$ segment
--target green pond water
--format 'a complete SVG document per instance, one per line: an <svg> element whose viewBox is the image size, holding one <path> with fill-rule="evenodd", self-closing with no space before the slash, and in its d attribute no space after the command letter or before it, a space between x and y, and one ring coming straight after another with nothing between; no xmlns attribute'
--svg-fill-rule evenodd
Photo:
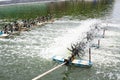
<svg viewBox="0 0 120 80"><path fill-rule="evenodd" d="M61 17L66 15L69 16L76 16L80 15L81 17L82 19L82 17L91 18L101 17L105 16L105 11L106 13L110 10L109 9L111 2L103 0L102 2L102 0L98 2L94 1L93 2L77 1L69 1L53 2L47 2L41 3L41 2L36 3L20 4L16 5L2 6L0 8L0 18L3 19L13 19L11 18L18 19L26 19L35 18L41 16L45 16L49 14L54 15L56 17Z"/></svg>

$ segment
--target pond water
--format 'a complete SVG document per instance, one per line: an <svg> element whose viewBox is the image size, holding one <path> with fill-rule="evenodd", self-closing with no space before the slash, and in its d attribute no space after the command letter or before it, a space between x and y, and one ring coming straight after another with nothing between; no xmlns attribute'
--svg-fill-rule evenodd
<svg viewBox="0 0 120 80"><path fill-rule="evenodd" d="M38 27L28 32L23 32L18 36L14 36L14 38L4 39L0 39L0 80L30 80L40 74L60 64L57 63L52 61L52 57L55 55L61 56L65 57L69 55L69 51L67 49L71 44L76 42L82 39L85 34L86 31L88 31L90 26L95 23L99 22L103 24L107 25L107 30L104 38L101 39L101 44L99 49L92 48L92 59L93 65L92 67L87 69L83 68L75 67L70 67L64 66L49 74L40 79L41 80L120 80L120 49L119 51L120 45L120 23L119 25L120 19L120 11L119 13L120 2L119 0L115 0L87 1L79 1L75 0L77 1L68 1L50 2L46 2L32 3L26 4L8 5L0 6L0 18L1 20L5 19L7 20L22 19L26 19L35 18L39 16L44 16L50 14L54 15L54 17L58 19L56 21L51 24L47 24L41 27ZM88 58L87 52L86 55L82 58L84 59L88 59L87 56Z"/></svg>

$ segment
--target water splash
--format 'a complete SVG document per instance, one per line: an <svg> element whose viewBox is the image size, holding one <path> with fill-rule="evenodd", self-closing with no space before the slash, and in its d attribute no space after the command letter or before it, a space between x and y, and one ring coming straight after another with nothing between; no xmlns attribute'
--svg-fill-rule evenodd
<svg viewBox="0 0 120 80"><path fill-rule="evenodd" d="M60 56L66 57L71 54L69 54L70 52L66 49L71 46L72 43L80 42L86 35L86 32L90 30L90 26L95 23L98 22L99 22L99 20L93 19L87 19L89 20L77 21L78 22L72 21L61 21L60 24L61 22L61 27L64 26L65 26L64 28L65 32L61 34L62 35L55 38L54 39L54 43L50 44L50 46L46 49L40 53L41 56L41 53L43 57L46 58L50 58L55 55ZM71 26L73 27L70 27L71 25L69 25L70 23L74 25ZM73 24L77 24L78 24L77 26ZM60 23L58 22L60 21L56 22L56 23ZM66 26L66 30L65 28ZM69 27L71 28L67 28Z"/></svg>

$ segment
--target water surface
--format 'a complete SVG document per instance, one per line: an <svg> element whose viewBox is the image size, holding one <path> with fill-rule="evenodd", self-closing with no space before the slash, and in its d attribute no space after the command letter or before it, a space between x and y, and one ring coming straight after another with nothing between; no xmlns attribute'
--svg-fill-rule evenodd
<svg viewBox="0 0 120 80"><path fill-rule="evenodd" d="M120 49L119 51L120 45L120 27L119 21L120 18L118 10L120 6L119 4L120 0L111 1L113 0L104 1L106 0L102 0L99 2L91 2L63 1L59 2L43 3L27 4L10 6L0 7L0 18L3 19L10 19L12 18L19 19L36 18L34 17L50 14L54 14L56 19L57 18L60 20L56 20L53 24L47 24L44 26L36 28L28 32L23 32L18 36L13 37L15 38L4 39L0 39L0 80L30 80L40 74L52 68L53 67L58 65L58 63L52 61L52 56L56 55L63 56L67 56L70 54L68 50L67 51L67 47L70 47L71 43L74 43L81 40L85 34L85 32L89 30L91 25L97 22L101 22L101 26L108 26L107 29L105 37L101 39L101 44L99 49L93 48L92 49L92 57L93 67L87 69L76 67L68 67L64 66L44 77L39 80L95 80L120 80L120 65ZM84 59L88 59L87 51L86 50L86 55L82 58Z"/></svg>

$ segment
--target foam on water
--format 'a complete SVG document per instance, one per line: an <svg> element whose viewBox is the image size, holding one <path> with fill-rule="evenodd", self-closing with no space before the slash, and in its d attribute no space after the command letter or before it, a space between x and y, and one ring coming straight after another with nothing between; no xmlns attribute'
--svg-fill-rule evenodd
<svg viewBox="0 0 120 80"><path fill-rule="evenodd" d="M43 58L49 59L53 57L54 55L66 57L68 56L70 52L66 49L69 47L70 48L73 43L79 42L86 36L86 32L90 30L90 26L98 22L100 22L100 20L94 19L90 19L86 20L81 20L83 21L76 20L78 21L68 20L67 21L61 20L56 21L52 24L49 24L44 26L40 28L36 28L36 29L29 32L22 32L20 36L16 36L16 38L14 39L5 39L5 41L9 42L11 44L10 47L7 43L8 47L9 49L12 45L14 49L13 53L21 53L18 55L33 56L39 56ZM14 48L15 46L16 45L16 48ZM14 43L15 45L13 45ZM4 39L3 40L4 42Z"/></svg>
<svg viewBox="0 0 120 80"><path fill-rule="evenodd" d="M61 20L56 21L52 24L48 24L40 28L36 28L29 32L22 32L20 36L17 36L13 39L0 39L1 45L0 47L1 51L0 50L1 53L0 58L4 57L6 61L2 61L2 58L1 60L1 64L11 65L14 64L20 63L20 59L21 61L23 59L28 60L29 63L33 59L40 58L37 60L41 60L40 64L39 65L41 69L45 69L44 68L42 65L44 60L43 59L51 60L51 59L54 55L59 56L66 57L70 55L69 53L71 53L67 50L68 46L70 48L72 43L75 43L80 41L86 36L86 32L90 30L91 26L92 25L96 23L100 23L100 26L107 29L105 33L105 38L97 38L91 43L97 44L97 40L100 39L100 47L99 49L95 48L92 48L92 59L93 65L92 69L98 69L94 72L94 70L93 70L94 74L98 75L97 77L99 77L99 75L102 75L109 77L109 79L113 79L116 78L112 76L116 75L118 80L119 80L119 76L120 74L115 70L119 70L120 56L119 54L120 50L119 51L120 45L120 34L119 30L120 28L120 24L105 22L102 21L97 19L89 19L87 20L77 21L71 20L63 21L65 20L59 21ZM88 60L88 50L86 50L86 53L84 57L82 58ZM96 78L96 76L94 76L90 78L93 80ZM31 59L27 59L27 58L31 58ZM109 69L108 71L105 69ZM33 64L33 62L30 63Z"/></svg>
<svg viewBox="0 0 120 80"><path fill-rule="evenodd" d="M101 39L100 46L100 48L98 49L93 49L92 60L95 64L99 65L103 66L101 65L108 66L115 66L119 61L120 63L119 59L120 55L119 54L119 47L116 46L120 46L120 42L115 40L117 39L118 41L119 37L117 36L120 36L120 33L113 30L117 28L118 29L119 28L120 29L119 25L120 27L120 25L116 24L112 24L106 23L108 25L106 27L107 29L105 33L105 38ZM112 31L111 29L112 27ZM113 64L115 65L112 65Z"/></svg>
<svg viewBox="0 0 120 80"><path fill-rule="evenodd" d="M67 31L60 36L59 36L54 39L54 43L50 44L50 47L46 49L44 50L46 51L43 51L39 54L41 55L45 58L50 58L55 55L60 56L67 57L65 56L71 55L67 53L71 53L67 50L67 48L72 46L70 45L77 42L79 42L86 36L86 32L90 30L90 26L95 23L100 21L95 19L90 20L92 19L89 19L84 21L80 21L78 22L82 24L80 24L74 28L71 28L67 29ZM74 24L74 20L73 22L69 21ZM66 20L65 22L63 21L61 21L64 22L65 24Z"/></svg>

